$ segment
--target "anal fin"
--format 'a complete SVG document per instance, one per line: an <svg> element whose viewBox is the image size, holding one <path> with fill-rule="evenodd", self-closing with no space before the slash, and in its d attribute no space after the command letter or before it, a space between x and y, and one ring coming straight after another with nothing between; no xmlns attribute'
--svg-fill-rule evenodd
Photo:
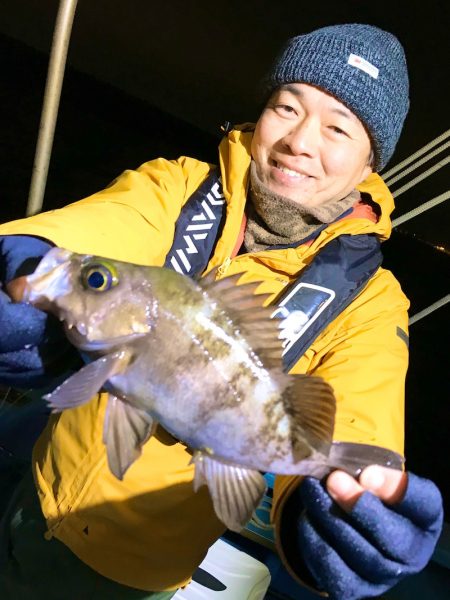
<svg viewBox="0 0 450 600"><path fill-rule="evenodd" d="M232 531L239 532L250 519L254 511L263 497L266 487L266 483L260 472L235 465L228 464L201 452L195 452L193 459L195 466L194 488L196 492L203 483L207 485L212 499L215 512L218 518Z"/></svg>

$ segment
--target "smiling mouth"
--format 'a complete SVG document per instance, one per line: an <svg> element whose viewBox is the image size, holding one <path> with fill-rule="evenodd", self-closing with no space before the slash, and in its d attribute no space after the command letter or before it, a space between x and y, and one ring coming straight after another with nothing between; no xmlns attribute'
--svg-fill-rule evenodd
<svg viewBox="0 0 450 600"><path fill-rule="evenodd" d="M302 180L308 179L313 177L305 173L290 168L280 163L275 160L271 160L271 165L277 169L282 173L288 176L299 180L304 179Z"/></svg>

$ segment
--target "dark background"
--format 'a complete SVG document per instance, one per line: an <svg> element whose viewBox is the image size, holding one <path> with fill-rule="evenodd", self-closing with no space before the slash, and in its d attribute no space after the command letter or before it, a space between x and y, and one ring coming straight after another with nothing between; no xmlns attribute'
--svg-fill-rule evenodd
<svg viewBox="0 0 450 600"><path fill-rule="evenodd" d="M296 1L268 2L228 0L221 2L80 0L76 13L47 186L44 209L55 208L92 193L108 184L118 173L160 155L171 158L184 154L215 162L220 123L226 120L240 122L257 119L260 103L257 85L286 38L325 25L349 22L366 22L385 28L400 37L407 55L411 82L411 108L402 137L388 169L449 129L448 108L448 35L450 2L377 2L349 1L316 3ZM52 34L58 7L57 0L3 0L0 11L0 176L1 222L24 216L38 130ZM445 495L447 522L450 509L450 490L448 460L450 454L449 427L450 421L448 344L450 312L449 304L410 327L411 362L407 382L407 468L436 481ZM450 210L447 202L400 226L384 246L385 266L393 270L411 301L411 316L449 293ZM398 197L394 218L448 190L449 165ZM393 186L393 191L448 155L448 150Z"/></svg>

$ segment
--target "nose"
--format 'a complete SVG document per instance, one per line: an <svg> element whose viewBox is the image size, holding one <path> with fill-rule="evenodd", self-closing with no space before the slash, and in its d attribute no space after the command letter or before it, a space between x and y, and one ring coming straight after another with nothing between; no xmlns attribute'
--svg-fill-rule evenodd
<svg viewBox="0 0 450 600"><path fill-rule="evenodd" d="M310 117L307 117L293 124L283 137L282 140L283 145L294 155L304 155L312 157L317 153L320 133L317 123Z"/></svg>

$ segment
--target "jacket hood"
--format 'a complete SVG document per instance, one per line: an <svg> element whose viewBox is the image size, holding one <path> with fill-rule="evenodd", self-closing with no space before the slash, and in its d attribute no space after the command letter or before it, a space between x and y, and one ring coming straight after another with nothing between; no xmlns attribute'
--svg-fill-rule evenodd
<svg viewBox="0 0 450 600"><path fill-rule="evenodd" d="M219 146L220 162L225 196L229 198L238 191L245 194L248 188L249 170L251 158L251 143L255 124L246 123L237 126L224 137ZM363 182L357 186L358 191L367 193L380 208L380 217L376 223L369 219L359 216L354 217L350 215L345 220L345 233L353 234L368 233L374 233L382 240L388 239L391 233L392 228L390 216L395 207L393 197L385 183L377 173L373 173ZM338 221L328 226L326 232L338 235L343 232L343 222Z"/></svg>

